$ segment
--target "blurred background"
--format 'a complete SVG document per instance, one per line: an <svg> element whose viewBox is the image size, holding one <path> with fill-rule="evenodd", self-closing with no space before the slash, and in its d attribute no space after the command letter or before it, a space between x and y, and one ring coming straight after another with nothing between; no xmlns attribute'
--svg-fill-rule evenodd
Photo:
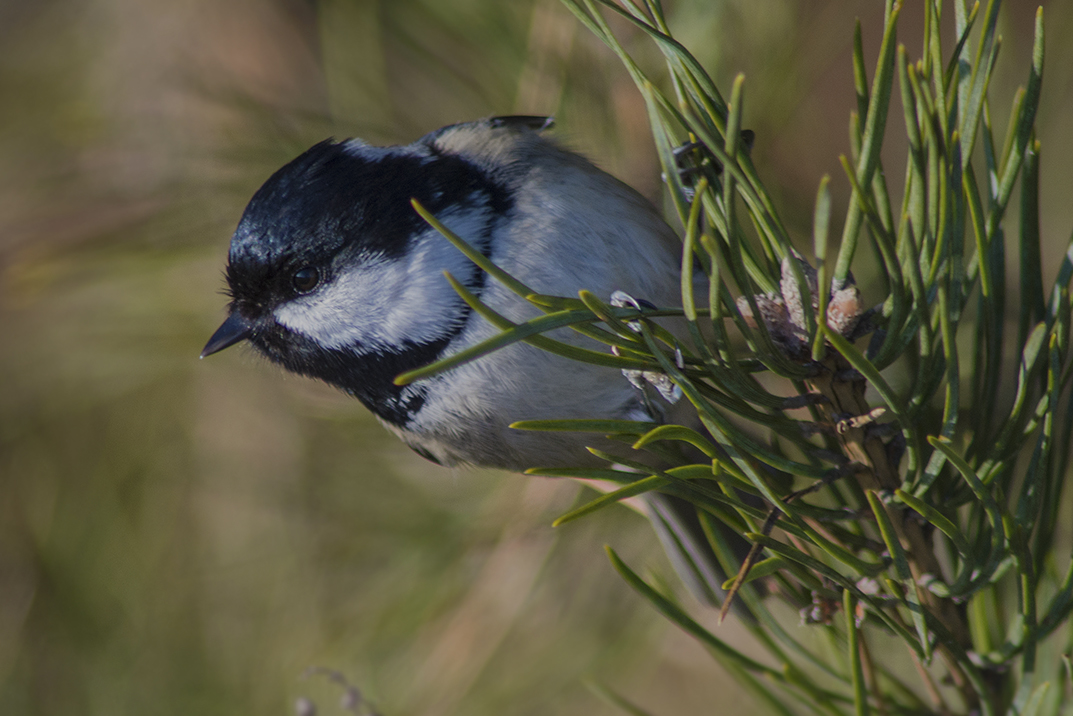
<svg viewBox="0 0 1073 716"><path fill-rule="evenodd" d="M0 0L0 512L0 714L286 714L304 697L333 714L344 689L327 677L303 675L312 665L337 670L384 714L613 714L586 684L602 683L658 714L753 713L755 706L693 641L665 625L612 571L600 546L609 542L637 569L681 592L643 519L621 507L553 531L549 522L587 495L573 483L483 471L448 470L426 463L389 436L357 403L321 385L288 375L237 349L200 363L196 354L223 317L222 274L229 236L249 196L273 170L324 136L359 136L376 143L406 143L439 126L495 113L556 114L560 139L661 203L659 174L640 97L612 54L593 40L557 0L53 0ZM758 133L753 155L802 247L808 245L813 197L821 175L832 174L838 215L847 198L837 154L848 152L848 112L855 107L850 54L854 17L862 18L868 63L874 63L883 6L879 0L684 0L666 3L672 27L725 89L739 70L746 73L746 124ZM1073 224L1073 7L1056 0L1046 6L1048 57L1041 112L1044 260L1054 273ZM1004 127L1013 88L1027 77L1034 3L1010 2L1004 10L999 75L991 88L996 127ZM892 107L886 162L891 178L903 174L901 112ZM659 61L648 42L621 26L628 48L658 77ZM919 56L919 7L910 2L900 32L913 57ZM733 641L741 630L729 622L716 633Z"/></svg>

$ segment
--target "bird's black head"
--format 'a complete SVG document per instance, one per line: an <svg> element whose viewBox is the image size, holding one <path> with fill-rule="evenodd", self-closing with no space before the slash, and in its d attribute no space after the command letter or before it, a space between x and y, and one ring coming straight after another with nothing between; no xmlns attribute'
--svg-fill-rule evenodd
<svg viewBox="0 0 1073 716"><path fill-rule="evenodd" d="M231 301L229 317L205 347L203 357L246 339L266 356L294 372L317 377L346 389L383 416L383 401L399 399L400 390L390 382L400 372L434 360L465 321L468 309L448 287L441 273L446 270L478 291L484 274L426 225L410 205L414 197L461 235L486 250L495 222L509 210L508 193L485 172L459 157L438 152L429 144L379 148L353 140L339 143L329 140L314 146L271 176L251 199L232 238L226 275Z"/></svg>
<svg viewBox="0 0 1073 716"><path fill-rule="evenodd" d="M226 277L235 308L251 315L313 289L320 283L330 281L333 262L347 263L348 259L359 254L392 258L406 252L414 236L428 228L410 206L410 197L426 202L430 183L422 174L427 158L398 148L378 148L329 140L317 144L272 175L252 197L232 238Z"/></svg>

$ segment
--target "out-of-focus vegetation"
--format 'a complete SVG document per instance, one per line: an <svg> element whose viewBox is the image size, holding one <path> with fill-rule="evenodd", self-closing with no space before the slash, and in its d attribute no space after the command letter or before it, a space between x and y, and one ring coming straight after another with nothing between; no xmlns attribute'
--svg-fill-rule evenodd
<svg viewBox="0 0 1073 716"><path fill-rule="evenodd" d="M221 273L230 231L250 194L280 164L327 134L403 143L443 124L495 113L553 113L564 139L659 202L659 175L642 102L618 62L554 0L291 1L0 0L0 396L0 714L286 713L305 694L329 713L340 688L319 677L300 679L309 665L338 669L386 714L617 714L583 686L586 678L607 684L658 714L689 713L715 702L731 713L747 713L753 703L700 657L701 648L666 627L617 579L598 546L604 542L658 574L670 574L644 520L624 509L553 531L549 522L580 497L571 483L484 472L443 470L420 460L387 435L355 402L313 383L284 375L238 350L199 364L195 357L222 314ZM882 5L865 0L800 3L789 0L670 3L670 22L724 87L739 69L750 77L746 125L758 132L754 157L798 238L808 237L816 179L838 174L853 97L850 43L854 15L863 17L866 38L877 38ZM1037 127L1054 165L1042 167L1044 261L1054 260L1073 220L1070 116L1073 112L1073 8L1048 2L1048 76ZM1031 12L1005 13L1003 54L1028 56ZM998 75L1002 97L1023 77ZM638 36L635 49L641 59L652 49Z"/></svg>

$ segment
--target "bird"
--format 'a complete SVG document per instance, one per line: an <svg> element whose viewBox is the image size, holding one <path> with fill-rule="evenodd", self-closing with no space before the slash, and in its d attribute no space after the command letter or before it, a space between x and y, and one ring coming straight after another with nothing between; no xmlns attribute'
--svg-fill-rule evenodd
<svg viewBox="0 0 1073 716"><path fill-rule="evenodd" d="M252 196L231 239L226 270L229 315L203 348L202 358L244 341L267 359L292 372L324 381L360 400L382 424L421 456L445 466L469 465L519 471L534 467L565 468L608 464L588 449L604 439L589 434L511 429L517 421L580 418L662 422L675 419L684 406L637 387L616 368L576 362L518 342L443 373L406 385L397 385L394 377L467 349L501 331L471 309L446 280L445 271L492 309L517 324L541 315L540 310L480 269L415 212L414 199L494 264L541 294L569 297L584 289L607 301L616 291L657 306L681 305L681 240L648 199L547 135L553 121L546 117L494 117L446 126L405 145L375 146L358 139L321 141L275 172ZM655 521L675 532L661 537L683 542L676 507L656 500ZM565 327L551 336L576 346L607 348Z"/></svg>

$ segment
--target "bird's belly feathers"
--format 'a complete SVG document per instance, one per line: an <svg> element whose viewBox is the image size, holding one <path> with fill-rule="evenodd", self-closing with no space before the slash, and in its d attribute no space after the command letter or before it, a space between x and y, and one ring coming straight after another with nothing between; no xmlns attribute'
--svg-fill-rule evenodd
<svg viewBox="0 0 1073 716"><path fill-rule="evenodd" d="M644 420L648 415L643 397L617 369L573 361L520 342L495 352L434 379L438 383L428 391L428 402L405 428L388 426L413 448L445 465L465 463L516 470L539 466L547 467L589 465L600 462L585 447L610 444L597 435L557 432L537 432L512 429L509 425L520 420L580 418ZM615 237L594 235L589 245L547 246L547 242L562 241L562 236L542 236L503 244L521 249L507 255L493 256L496 263L537 291L553 295L576 296L579 289L588 289L605 301L618 289L661 306L680 306L679 260L670 243L677 241L668 227L656 218L664 234L623 242L632 248L628 256L613 241ZM541 315L540 311L489 277L481 297L488 306L518 323ZM463 331L446 352L455 353L497 334L499 330L474 313ZM559 329L548 335L554 339L607 353L609 348L570 329ZM563 257L555 264L548 264L548 256Z"/></svg>

